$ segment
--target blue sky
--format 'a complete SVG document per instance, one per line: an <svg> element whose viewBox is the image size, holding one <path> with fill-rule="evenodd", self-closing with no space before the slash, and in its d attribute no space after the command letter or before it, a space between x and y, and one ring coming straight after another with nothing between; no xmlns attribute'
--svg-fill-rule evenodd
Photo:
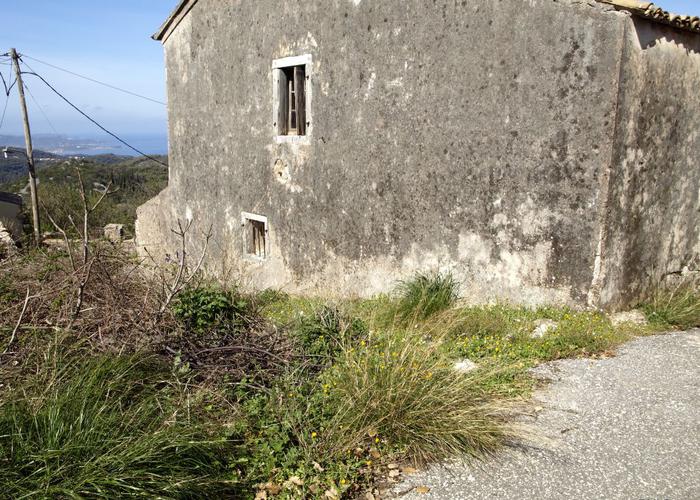
<svg viewBox="0 0 700 500"><path fill-rule="evenodd" d="M0 54L13 47L28 55L161 101L165 101L165 90L162 46L149 38L175 6L179 0L2 0L2 27L0 31ZM166 111L164 106L133 98L76 78L27 59L34 70L42 74L71 100L108 128L120 134L166 134ZM28 87L43 108L53 129L28 96L32 126L34 133L52 133L54 129L60 133L76 135L98 135L92 125L44 88L41 82L27 75ZM657 4L672 12L700 15L700 0L658 0ZM8 107L6 119L0 134L21 134L16 94L13 94ZM9 66L0 66L0 71L7 75ZM0 114L5 100L0 93Z"/></svg>
<svg viewBox="0 0 700 500"><path fill-rule="evenodd" d="M15 46L19 52L70 70L165 102L165 89L162 46L150 38L179 0L2 0L2 27L0 31L0 54ZM72 101L108 128L120 133L143 133L166 134L166 111L164 106L134 98L74 77L27 59L32 69L41 74ZM24 79L57 132L69 135L100 135L93 126L46 89L41 82L29 75ZM1 134L20 134L21 130L16 92L12 93ZM54 133L52 129L29 96L27 97L33 133ZM4 94L0 93L0 115L4 104ZM10 67L2 65L0 70L6 76Z"/></svg>

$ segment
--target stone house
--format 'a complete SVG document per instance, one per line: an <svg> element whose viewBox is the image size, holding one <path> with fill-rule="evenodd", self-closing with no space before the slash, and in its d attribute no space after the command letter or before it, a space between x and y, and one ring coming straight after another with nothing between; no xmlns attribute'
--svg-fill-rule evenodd
<svg viewBox="0 0 700 500"><path fill-rule="evenodd" d="M23 201L21 196L11 193L0 191L0 232L7 232L12 239L17 241L21 238L23 230L23 226L22 209Z"/></svg>
<svg viewBox="0 0 700 500"><path fill-rule="evenodd" d="M213 227L206 268L224 281L233 276L256 288L277 287L299 292L363 297L389 289L395 282L418 271L449 270L461 281L463 295L477 303L494 299L616 308L633 303L645 289L672 276L695 274L700 266L700 19L672 15L646 2L628 0L184 0L153 37L164 44L169 102L170 166L169 187L138 210L137 245L157 256L174 255L179 247L171 230L179 220L192 220L191 253L201 252L206 228Z"/></svg>

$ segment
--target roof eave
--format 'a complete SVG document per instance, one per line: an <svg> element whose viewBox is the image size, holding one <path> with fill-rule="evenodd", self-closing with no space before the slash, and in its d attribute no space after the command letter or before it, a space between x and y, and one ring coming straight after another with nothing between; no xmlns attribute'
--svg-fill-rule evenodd
<svg viewBox="0 0 700 500"><path fill-rule="evenodd" d="M599 2L611 5L619 10L625 10L636 16L661 24L667 25L678 29L692 32L697 34L700 33L700 17L696 16L678 15L666 11L649 1L635 0L598 0Z"/></svg>
<svg viewBox="0 0 700 500"><path fill-rule="evenodd" d="M170 35L189 12L194 5L196 4L197 0L182 0L157 31L153 34L151 38L162 43L164 43Z"/></svg>

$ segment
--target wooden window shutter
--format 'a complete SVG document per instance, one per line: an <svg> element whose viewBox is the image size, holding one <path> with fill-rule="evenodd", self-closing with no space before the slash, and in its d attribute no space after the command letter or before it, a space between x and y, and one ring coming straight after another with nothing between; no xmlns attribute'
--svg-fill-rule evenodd
<svg viewBox="0 0 700 500"><path fill-rule="evenodd" d="M306 91L305 70L304 66L298 66L294 68L294 75L296 95L297 126L297 131L298 135L306 135L306 114L305 93Z"/></svg>
<svg viewBox="0 0 700 500"><path fill-rule="evenodd" d="M288 125L287 121L289 105L288 100L288 80L286 72L281 69L277 71L279 75L278 98L278 115L277 119L278 123L278 135L286 135L288 132Z"/></svg>

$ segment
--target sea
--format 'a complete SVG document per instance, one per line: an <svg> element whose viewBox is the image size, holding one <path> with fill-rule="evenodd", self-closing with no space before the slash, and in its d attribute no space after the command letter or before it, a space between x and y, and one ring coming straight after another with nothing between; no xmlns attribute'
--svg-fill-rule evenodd
<svg viewBox="0 0 700 500"><path fill-rule="evenodd" d="M106 134L98 136L71 136L40 134L34 135L32 139L34 149L64 156L90 156L108 154L123 156L138 156L142 154L153 155L164 155L168 153L168 141L166 134L119 134L124 143ZM0 146L24 147L24 138L19 136L0 136Z"/></svg>

